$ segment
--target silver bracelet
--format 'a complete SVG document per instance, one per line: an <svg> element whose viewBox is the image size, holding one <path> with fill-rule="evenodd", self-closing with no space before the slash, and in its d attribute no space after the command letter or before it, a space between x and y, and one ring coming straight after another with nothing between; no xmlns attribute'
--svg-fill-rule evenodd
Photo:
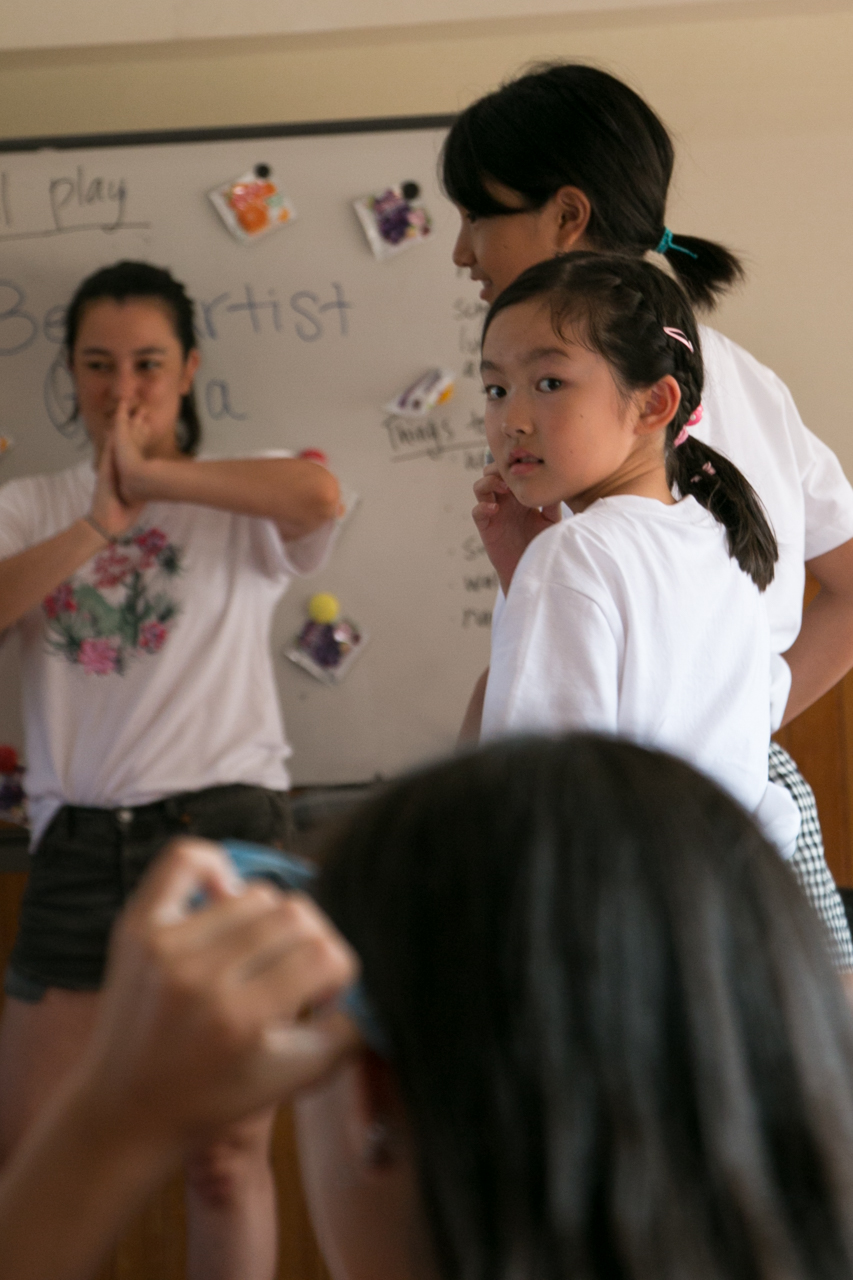
<svg viewBox="0 0 853 1280"><path fill-rule="evenodd" d="M86 514L83 518L97 533L109 543L112 544L118 540L116 536L111 535L91 514Z"/></svg>

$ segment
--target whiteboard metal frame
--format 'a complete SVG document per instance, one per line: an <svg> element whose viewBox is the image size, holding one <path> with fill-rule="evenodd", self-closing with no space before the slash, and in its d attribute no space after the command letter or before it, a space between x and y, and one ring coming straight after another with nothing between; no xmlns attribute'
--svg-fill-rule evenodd
<svg viewBox="0 0 853 1280"><path fill-rule="evenodd" d="M137 131L96 134L46 136L27 138L0 139L0 153L20 153L46 149L65 150L84 148L124 147L289 137L413 130L450 127L457 117L454 113L427 115L382 117L205 128Z"/></svg>

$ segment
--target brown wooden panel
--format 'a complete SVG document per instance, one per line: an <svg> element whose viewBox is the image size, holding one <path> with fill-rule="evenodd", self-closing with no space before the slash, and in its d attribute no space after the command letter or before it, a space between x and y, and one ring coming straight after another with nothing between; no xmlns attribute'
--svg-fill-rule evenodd
<svg viewBox="0 0 853 1280"><path fill-rule="evenodd" d="M2 872L0 876L0 973L4 972L13 944L17 928L18 912L27 877L25 872ZM0 984L0 1010L3 1003L2 984Z"/></svg>

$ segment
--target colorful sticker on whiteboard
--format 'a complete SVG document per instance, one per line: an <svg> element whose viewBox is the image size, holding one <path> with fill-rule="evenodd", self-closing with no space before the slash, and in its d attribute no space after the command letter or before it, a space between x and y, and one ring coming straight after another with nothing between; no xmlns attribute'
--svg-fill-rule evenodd
<svg viewBox="0 0 853 1280"><path fill-rule="evenodd" d="M416 182L408 181L378 193L371 194L355 199L353 205L374 255L379 259L384 259L427 239L432 231L432 218L420 199L420 187Z"/></svg>
<svg viewBox="0 0 853 1280"><path fill-rule="evenodd" d="M405 417L419 417L427 414L437 407L443 404L452 396L454 389L454 374L447 369L434 368L429 370L385 405L387 411Z"/></svg>
<svg viewBox="0 0 853 1280"><path fill-rule="evenodd" d="M255 168L232 181L223 184L207 194L228 228L237 239L244 242L253 241L295 219L296 211L275 180L268 165L258 164Z"/></svg>
<svg viewBox="0 0 853 1280"><path fill-rule="evenodd" d="M313 595L308 603L308 619L285 653L288 658L323 683L333 685L340 682L361 652L368 639L365 633L350 620L341 617L339 602L331 593L322 592Z"/></svg>

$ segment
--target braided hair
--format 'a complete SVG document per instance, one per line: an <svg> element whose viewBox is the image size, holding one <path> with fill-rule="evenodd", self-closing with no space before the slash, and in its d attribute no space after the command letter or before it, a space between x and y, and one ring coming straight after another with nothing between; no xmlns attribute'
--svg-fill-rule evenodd
<svg viewBox="0 0 853 1280"><path fill-rule="evenodd" d="M541 209L562 186L575 186L585 193L592 207L585 239L595 250L641 255L653 249L664 255L694 304L712 309L719 296L744 276L742 264L730 250L715 242L694 236L672 235L666 226L665 208L675 155L668 131L650 106L625 83L597 67L573 63L542 63L470 105L456 119L445 141L442 157L442 180L449 197L459 206L480 218ZM526 202L521 209L505 206L488 187L491 179L519 194Z"/></svg>
<svg viewBox="0 0 853 1280"><path fill-rule="evenodd" d="M711 447L683 430L701 404L704 372L698 326L688 299L680 285L652 264L634 257L580 251L549 259L526 270L494 301L486 318L483 337L497 314L505 308L538 298L548 298L554 332L563 337L566 328L577 325L587 346L605 358L620 390L629 395L672 375L682 392L678 407L664 434L667 483L682 496L692 495L726 528L729 553L763 592L773 579L778 550L775 536L756 492L734 464Z"/></svg>

